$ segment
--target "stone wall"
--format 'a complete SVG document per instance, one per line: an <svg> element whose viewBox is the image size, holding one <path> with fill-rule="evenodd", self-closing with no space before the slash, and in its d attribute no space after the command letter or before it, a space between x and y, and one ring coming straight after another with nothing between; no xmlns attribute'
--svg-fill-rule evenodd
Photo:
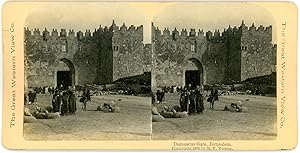
<svg viewBox="0 0 300 153"><path fill-rule="evenodd" d="M272 27L265 28L261 26L256 29L254 25L249 28L242 22L241 26L232 28L230 26L221 33L217 30L213 32L209 31L204 34L203 30L196 31L195 29L187 30L183 29L179 32L176 28L171 31L166 28L162 31L152 23L152 44L143 45L143 26L131 26L127 27L124 23L120 28L113 22L111 26L102 28L101 26L92 33L88 29L84 33L80 31L76 33L72 30L67 31L64 29L58 32L55 28L49 33L46 29L41 32L37 29L31 31L25 28L25 57L27 82L29 87L38 86L56 86L56 73L59 61L68 61L75 72L75 84L105 84L110 83L121 78L143 74L145 72L151 72L152 78L152 87L162 86L185 85L185 74L186 70L197 69L200 71L202 84L213 84L239 82L249 78L270 74L272 71L276 71L276 45L272 45Z"/></svg>
<svg viewBox="0 0 300 153"><path fill-rule="evenodd" d="M206 76L206 80L205 84L218 84L223 83L226 78L225 76L226 71L227 59L226 53L227 55L227 49L222 41L217 43L213 42L208 42L208 46L207 51L206 50L202 57L202 61L205 67Z"/></svg>
<svg viewBox="0 0 300 153"><path fill-rule="evenodd" d="M241 58L241 81L243 81L249 78L250 78L267 75L271 74L274 69L274 65L276 65L276 60L274 60L276 56L276 48L272 43L272 27L267 27L259 26L256 30L256 28L253 23L253 25L248 29L246 26L242 32L241 43L241 51L242 49Z"/></svg>
<svg viewBox="0 0 300 153"><path fill-rule="evenodd" d="M171 33L168 29L164 29L162 34L158 28L153 25L152 30L153 38L152 36L153 48L153 67L152 74L156 83L152 86L162 86L181 85L185 85L185 71L188 70L197 68L200 72L203 79L202 84L210 84L219 83L223 81L225 76L226 65L227 59L227 50L224 44L221 40L221 38L217 32L211 35L210 36L208 32L205 36L203 30L195 31L195 29L191 29L189 32L184 28L180 33L175 28ZM198 61L196 62L191 62L191 58L192 59L197 59L192 61Z"/></svg>
<svg viewBox="0 0 300 153"><path fill-rule="evenodd" d="M158 27L152 26L153 59L153 69L152 71L155 83L151 85L155 87L158 86L185 85L185 71L189 69L195 69L194 65L187 61L193 59L197 59L192 62L198 66L198 70L202 71L203 84L237 83L246 79L259 76L267 75L274 71L275 71L276 59L276 47L272 43L272 31L271 27L264 28L262 26L257 29L253 28L248 29L243 21L240 26L226 29L221 33L217 30L214 32L209 31L204 34L203 29L196 32L193 28L189 31L182 29L180 33L176 28L171 32L167 27L161 32Z"/></svg>
<svg viewBox="0 0 300 153"><path fill-rule="evenodd" d="M33 32L28 29L24 29L25 36L24 39L25 43L26 67L26 75L28 87L47 86L56 86L56 73L59 68L58 61L68 61L69 66L73 67L75 74L75 84L108 84L120 78L143 74L145 72L151 72L152 63L151 58L152 47L151 44L143 45L143 26L135 27L131 25L128 29L125 25L120 28L113 22L111 26L102 28L101 26L92 33L90 30L86 30L84 33L80 31L76 33L72 30L68 32L64 29L58 32L55 28L51 33L45 29L42 33L37 29L33 30Z"/></svg>
<svg viewBox="0 0 300 153"><path fill-rule="evenodd" d="M225 39L225 44L228 50L227 55L227 62L226 77L224 81L226 83L236 83L240 81L241 79L241 36L241 29L236 27L232 28L230 27L226 30Z"/></svg>
<svg viewBox="0 0 300 153"><path fill-rule="evenodd" d="M98 80L98 76L99 58L98 58L100 50L97 48L97 44L95 42L95 37L92 36L90 31L86 31L84 36L82 32L79 32L77 38L76 37L77 42L68 47L73 48L77 51L73 54L74 63L72 64L74 64L76 68L76 72L78 76L78 80L77 84L89 84L96 83Z"/></svg>
<svg viewBox="0 0 300 153"><path fill-rule="evenodd" d="M113 80L113 54L112 45L113 29L106 26L104 28L100 27L95 33L95 37L96 47L95 47L98 51L96 56L95 54L95 58L97 58L99 62L98 64L97 75L98 75L97 80L95 83L100 84L104 84L111 83Z"/></svg>
<svg viewBox="0 0 300 153"><path fill-rule="evenodd" d="M29 29L25 29L25 38L26 68L26 72L28 87L47 86L56 86L56 73L59 69L59 62L63 59L70 61L75 69L76 73L76 84L80 84L93 83L97 80L97 73L96 71L98 67L98 53L96 49L96 45L90 31L86 31L86 33L79 32L75 35L74 31L72 29L67 33L65 29L63 29L59 32L55 29L52 30L51 34L45 29L41 34L38 29L34 29L33 35Z"/></svg>
<svg viewBox="0 0 300 153"><path fill-rule="evenodd" d="M143 41L143 26L136 27L131 25L128 29L124 23L120 28L115 25L113 27L113 31L114 31L112 39L113 57L113 81L117 80L121 78L133 76L142 74L145 72L149 71L149 64L151 64L151 46L144 46Z"/></svg>

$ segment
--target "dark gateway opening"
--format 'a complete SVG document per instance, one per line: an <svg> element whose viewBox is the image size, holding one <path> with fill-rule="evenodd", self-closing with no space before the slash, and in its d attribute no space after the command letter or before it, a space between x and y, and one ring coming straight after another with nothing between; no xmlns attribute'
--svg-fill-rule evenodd
<svg viewBox="0 0 300 153"><path fill-rule="evenodd" d="M57 85L59 86L63 85L63 88L66 89L70 86L72 86L72 75L71 71L57 71Z"/></svg>
<svg viewBox="0 0 300 153"><path fill-rule="evenodd" d="M198 70L187 70L185 74L185 82L187 87L189 83L190 85L191 83L192 88L194 88L198 85L200 85L200 74Z"/></svg>

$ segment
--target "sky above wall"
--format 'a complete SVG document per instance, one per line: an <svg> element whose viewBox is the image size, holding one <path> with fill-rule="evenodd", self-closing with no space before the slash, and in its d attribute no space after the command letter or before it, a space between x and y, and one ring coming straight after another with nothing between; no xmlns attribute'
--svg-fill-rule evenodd
<svg viewBox="0 0 300 153"><path fill-rule="evenodd" d="M205 31L214 31L218 28L221 32L229 26L240 26L242 19L249 28L254 23L257 27L260 25L266 26L273 25L273 30L275 32L275 23L272 15L266 9L252 3L191 3L141 3L143 2L127 3L122 2L114 3L91 3L82 3L78 2L68 3L63 3L53 2L51 3L37 3L33 5L29 14L25 22L25 26L31 29L38 28L42 30L46 28L49 32L54 28L59 29L73 29L76 31L90 29L92 31L100 26L111 26L113 19L119 27L124 23L128 26L133 25L137 26L142 25L144 26L144 43L150 43L151 37L151 21L162 30L165 28L172 30L176 27L180 32L183 27L188 30L192 28L198 29L202 29ZM273 31L273 40L273 41L277 38Z"/></svg>

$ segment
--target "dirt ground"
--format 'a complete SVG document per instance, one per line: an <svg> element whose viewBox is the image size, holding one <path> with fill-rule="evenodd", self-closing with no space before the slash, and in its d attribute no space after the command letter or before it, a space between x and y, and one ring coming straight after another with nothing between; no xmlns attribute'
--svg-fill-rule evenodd
<svg viewBox="0 0 300 153"><path fill-rule="evenodd" d="M114 95L107 95L105 96L94 96L87 106L87 111L81 111L81 103L77 101L77 111L75 115L63 116L56 119L41 119L36 123L24 123L24 138L27 140L151 140L236 140L269 140L276 139L277 134L276 127L276 97L268 97L248 95L239 95L221 96L215 104L215 110L209 109L209 103L205 101L205 109L203 114L192 115L185 118L169 118L162 122L151 122L150 99L145 97ZM222 111L225 105L241 100L248 109L248 113L235 113L226 111ZM100 111L95 111L97 107L106 101L111 101L115 101L117 106L121 109L121 113L104 113ZM171 106L175 104L179 104L179 95L175 94L166 94L166 103L153 105L161 109L163 105ZM43 107L51 105L51 97L48 95L38 95L38 105L25 106L32 109L38 106Z"/></svg>
<svg viewBox="0 0 300 153"><path fill-rule="evenodd" d="M185 118L168 118L162 122L152 122L152 139L155 140L223 140L269 140L276 139L277 134L276 127L276 97L268 97L249 95L231 95L229 96L221 96L215 104L215 110L209 109L209 103L204 100L205 108L203 114L192 115ZM225 105L238 101L242 101L243 105L248 108L248 113L238 113L223 111ZM161 110L163 105L171 106L175 104L179 104L179 95L175 94L166 94L166 103L162 104L153 104ZM245 101L248 97L249 101Z"/></svg>
<svg viewBox="0 0 300 153"><path fill-rule="evenodd" d="M144 97L114 95L108 95L106 96L92 96L92 102L88 102L87 107L87 111L81 111L81 104L78 97L77 100L77 111L75 115L63 116L56 119L39 119L37 123L24 123L24 138L27 140L149 140L151 137L151 110L150 112L151 102L150 98ZM121 113L105 113L100 111L96 111L97 107L106 101L110 101L113 100L120 109ZM37 98L38 103L35 105L25 106L32 109L38 106L43 107L51 105L51 97L48 95L43 95L39 94Z"/></svg>

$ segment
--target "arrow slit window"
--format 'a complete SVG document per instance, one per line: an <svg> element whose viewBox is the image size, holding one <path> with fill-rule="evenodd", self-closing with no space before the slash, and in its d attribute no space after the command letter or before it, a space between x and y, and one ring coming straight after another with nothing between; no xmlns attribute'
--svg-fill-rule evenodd
<svg viewBox="0 0 300 153"><path fill-rule="evenodd" d="M191 51L194 52L195 52L195 45L191 45Z"/></svg>
<svg viewBox="0 0 300 153"><path fill-rule="evenodd" d="M66 45L62 45L62 52L66 52Z"/></svg>

